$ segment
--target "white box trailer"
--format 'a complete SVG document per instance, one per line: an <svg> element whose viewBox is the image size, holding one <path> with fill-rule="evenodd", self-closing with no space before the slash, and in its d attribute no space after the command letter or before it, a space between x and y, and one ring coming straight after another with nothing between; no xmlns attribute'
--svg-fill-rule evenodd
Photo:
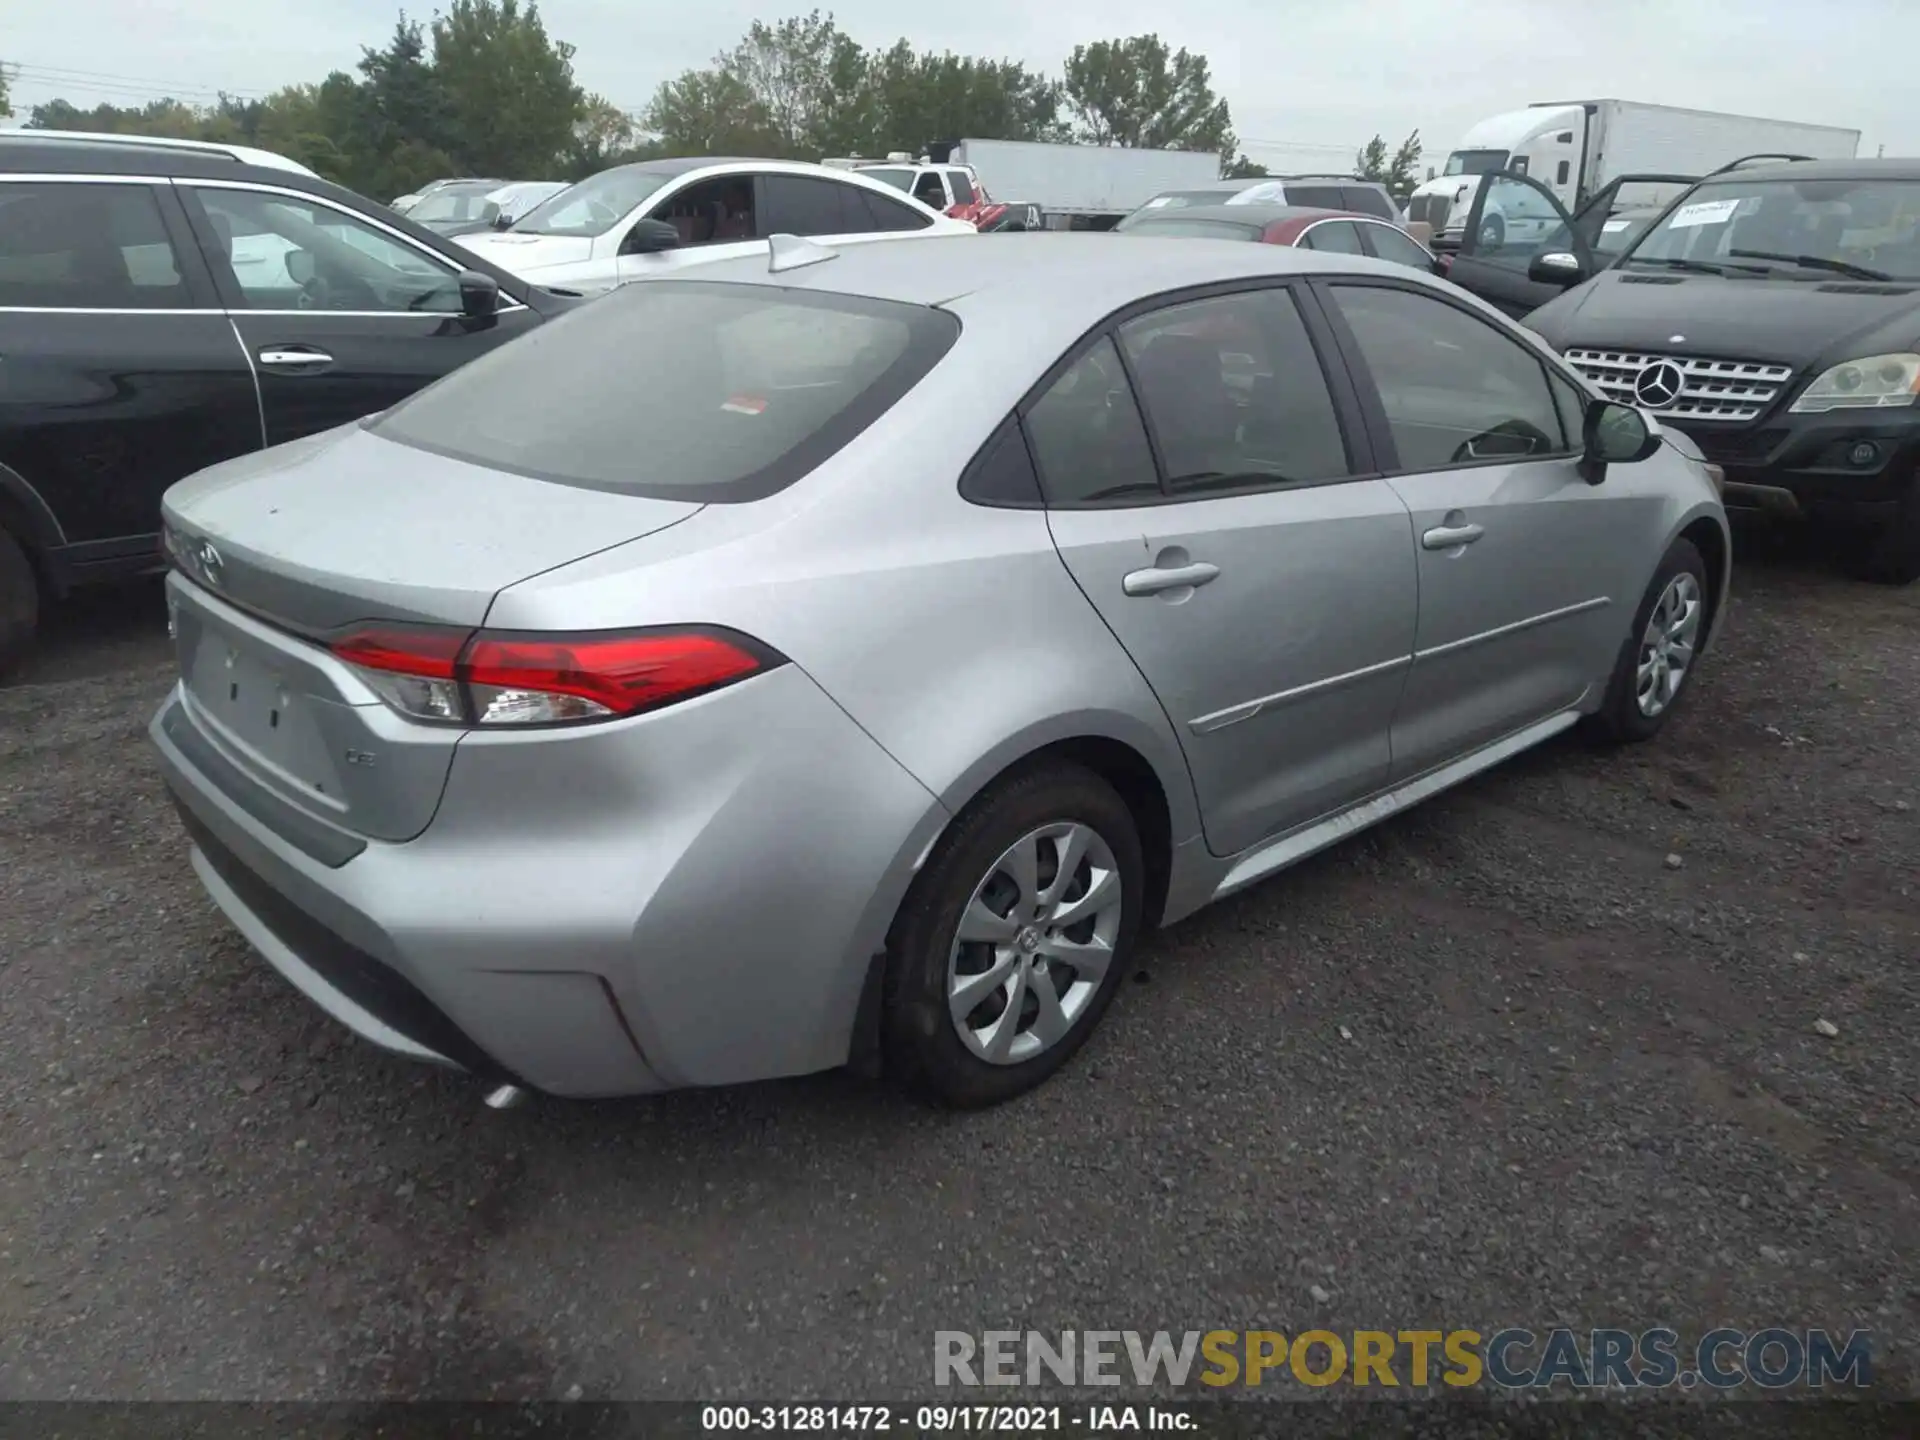
<svg viewBox="0 0 1920 1440"><path fill-rule="evenodd" d="M1497 170L1526 175L1549 189L1571 213L1612 181L1624 175L1659 174L1700 176L1751 155L1802 156L1813 159L1844 159L1856 156L1862 132L1854 129L1619 100L1539 102L1486 119L1472 127L1448 157L1440 173L1417 187L1409 215L1442 231L1457 200L1471 196L1475 176Z"/></svg>
<svg viewBox="0 0 1920 1440"><path fill-rule="evenodd" d="M1063 221L1117 220L1161 192L1210 184L1219 180L1221 161L1216 153L962 138L935 159L972 167L992 197L1037 206L1054 226Z"/></svg>

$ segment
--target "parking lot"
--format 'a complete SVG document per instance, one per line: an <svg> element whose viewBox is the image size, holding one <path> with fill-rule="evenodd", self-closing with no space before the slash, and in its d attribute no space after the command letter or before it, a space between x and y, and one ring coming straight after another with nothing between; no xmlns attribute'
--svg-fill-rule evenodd
<svg viewBox="0 0 1920 1440"><path fill-rule="evenodd" d="M1731 619L1682 716L1654 743L1612 756L1557 742L1159 936L1081 1059L1036 1095L989 1113L941 1116L844 1075L633 1102L484 1110L474 1083L391 1060L345 1035L252 955L199 891L143 735L171 672L156 590L88 597L0 697L0 1393L16 1397L614 1396L893 1399L926 1391L936 1328L1126 1328L1777 1325L1872 1329L1881 1391L1920 1390L1920 990L1914 951L1920 928L1920 593L1842 582L1795 538L1743 531Z"/></svg>

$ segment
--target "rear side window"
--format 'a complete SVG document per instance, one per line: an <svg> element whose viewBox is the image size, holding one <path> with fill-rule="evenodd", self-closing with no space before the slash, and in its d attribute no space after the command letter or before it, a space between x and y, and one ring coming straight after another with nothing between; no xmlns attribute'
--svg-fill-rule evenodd
<svg viewBox="0 0 1920 1440"><path fill-rule="evenodd" d="M66 183L9 183L0 185L0 306L84 309L188 308L192 304L154 195L146 186Z"/></svg>
<svg viewBox="0 0 1920 1440"><path fill-rule="evenodd" d="M887 232L916 230L926 228L933 223L930 216L876 191L848 185L848 200L866 217L865 223L855 228L862 230Z"/></svg>
<svg viewBox="0 0 1920 1440"><path fill-rule="evenodd" d="M769 234L787 233L805 237L852 233L868 229L864 207L852 213L845 200L853 188L825 180L781 174L769 174L763 178L766 200L766 229Z"/></svg>
<svg viewBox="0 0 1920 1440"><path fill-rule="evenodd" d="M1286 203L1302 207L1338 210L1347 208L1343 199L1340 187L1331 185L1297 184L1288 181L1285 186Z"/></svg>
<svg viewBox="0 0 1920 1440"><path fill-rule="evenodd" d="M1382 224L1366 226L1364 234L1377 258L1424 271L1431 271L1434 258L1414 240L1396 227Z"/></svg>
<svg viewBox="0 0 1920 1440"><path fill-rule="evenodd" d="M764 499L821 465L905 395L948 351L960 331L954 316L925 306L753 285L658 280L625 286L476 359L369 423L373 434L456 459L564 484L636 495L721 503Z"/></svg>
<svg viewBox="0 0 1920 1440"><path fill-rule="evenodd" d="M1320 251L1348 254L1363 254L1364 250L1356 225L1349 221L1330 221L1314 225L1304 232L1298 242L1300 246Z"/></svg>
<svg viewBox="0 0 1920 1440"><path fill-rule="evenodd" d="M1161 493L1154 459L1127 375L1111 340L1103 337L1087 349L1028 410L1024 421L1049 505L1067 507L1135 505L1157 500Z"/></svg>
<svg viewBox="0 0 1920 1440"><path fill-rule="evenodd" d="M1371 186L1342 186L1343 203L1341 207L1355 212L1390 220L1396 218L1397 212L1384 192Z"/></svg>
<svg viewBox="0 0 1920 1440"><path fill-rule="evenodd" d="M1269 288L1173 306L1127 323L1120 330L1121 343L1160 451L1168 492L1175 496L1334 479L1350 474L1343 435L1318 357L1292 296L1284 289Z"/></svg>

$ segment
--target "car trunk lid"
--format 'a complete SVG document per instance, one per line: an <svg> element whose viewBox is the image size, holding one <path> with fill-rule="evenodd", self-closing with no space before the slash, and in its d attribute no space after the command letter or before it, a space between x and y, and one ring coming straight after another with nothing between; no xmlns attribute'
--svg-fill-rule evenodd
<svg viewBox="0 0 1920 1440"><path fill-rule="evenodd" d="M431 821L461 729L404 720L326 646L328 638L368 621L478 628L501 588L679 522L698 512L700 505L587 490L478 467L384 440L350 427L213 467L173 487L163 504L169 550L179 573L169 583L169 604L187 706L195 725L246 784L259 784L323 823L372 839L409 840Z"/></svg>

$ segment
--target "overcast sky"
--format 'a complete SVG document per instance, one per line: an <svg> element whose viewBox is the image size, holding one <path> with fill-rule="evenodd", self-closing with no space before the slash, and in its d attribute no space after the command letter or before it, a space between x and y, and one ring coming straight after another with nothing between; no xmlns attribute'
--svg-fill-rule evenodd
<svg viewBox="0 0 1920 1440"><path fill-rule="evenodd" d="M920 5L847 0L831 8L844 29L863 44L886 45L903 35L918 47L1022 60L1054 73L1076 43L1150 31L1208 56L1248 153L1275 168L1313 168L1342 163L1375 131L1394 142L1417 127L1435 160L1477 119L1536 101L1612 97L1860 128L1863 154L1920 155L1920 115L1913 76L1920 45L1920 0L1481 0L1469 7L1419 0L1214 0L1177 9L1144 0L976 0ZM401 7L385 0L4 0L9 15L0 36L0 60L21 67L13 86L16 110L60 95L80 104L136 104L163 94L204 102L223 89L250 96L355 65L362 45L383 43ZM630 111L641 108L660 82L732 45L752 20L806 11L812 1L547 0L541 7L551 34L575 44L578 80Z"/></svg>

